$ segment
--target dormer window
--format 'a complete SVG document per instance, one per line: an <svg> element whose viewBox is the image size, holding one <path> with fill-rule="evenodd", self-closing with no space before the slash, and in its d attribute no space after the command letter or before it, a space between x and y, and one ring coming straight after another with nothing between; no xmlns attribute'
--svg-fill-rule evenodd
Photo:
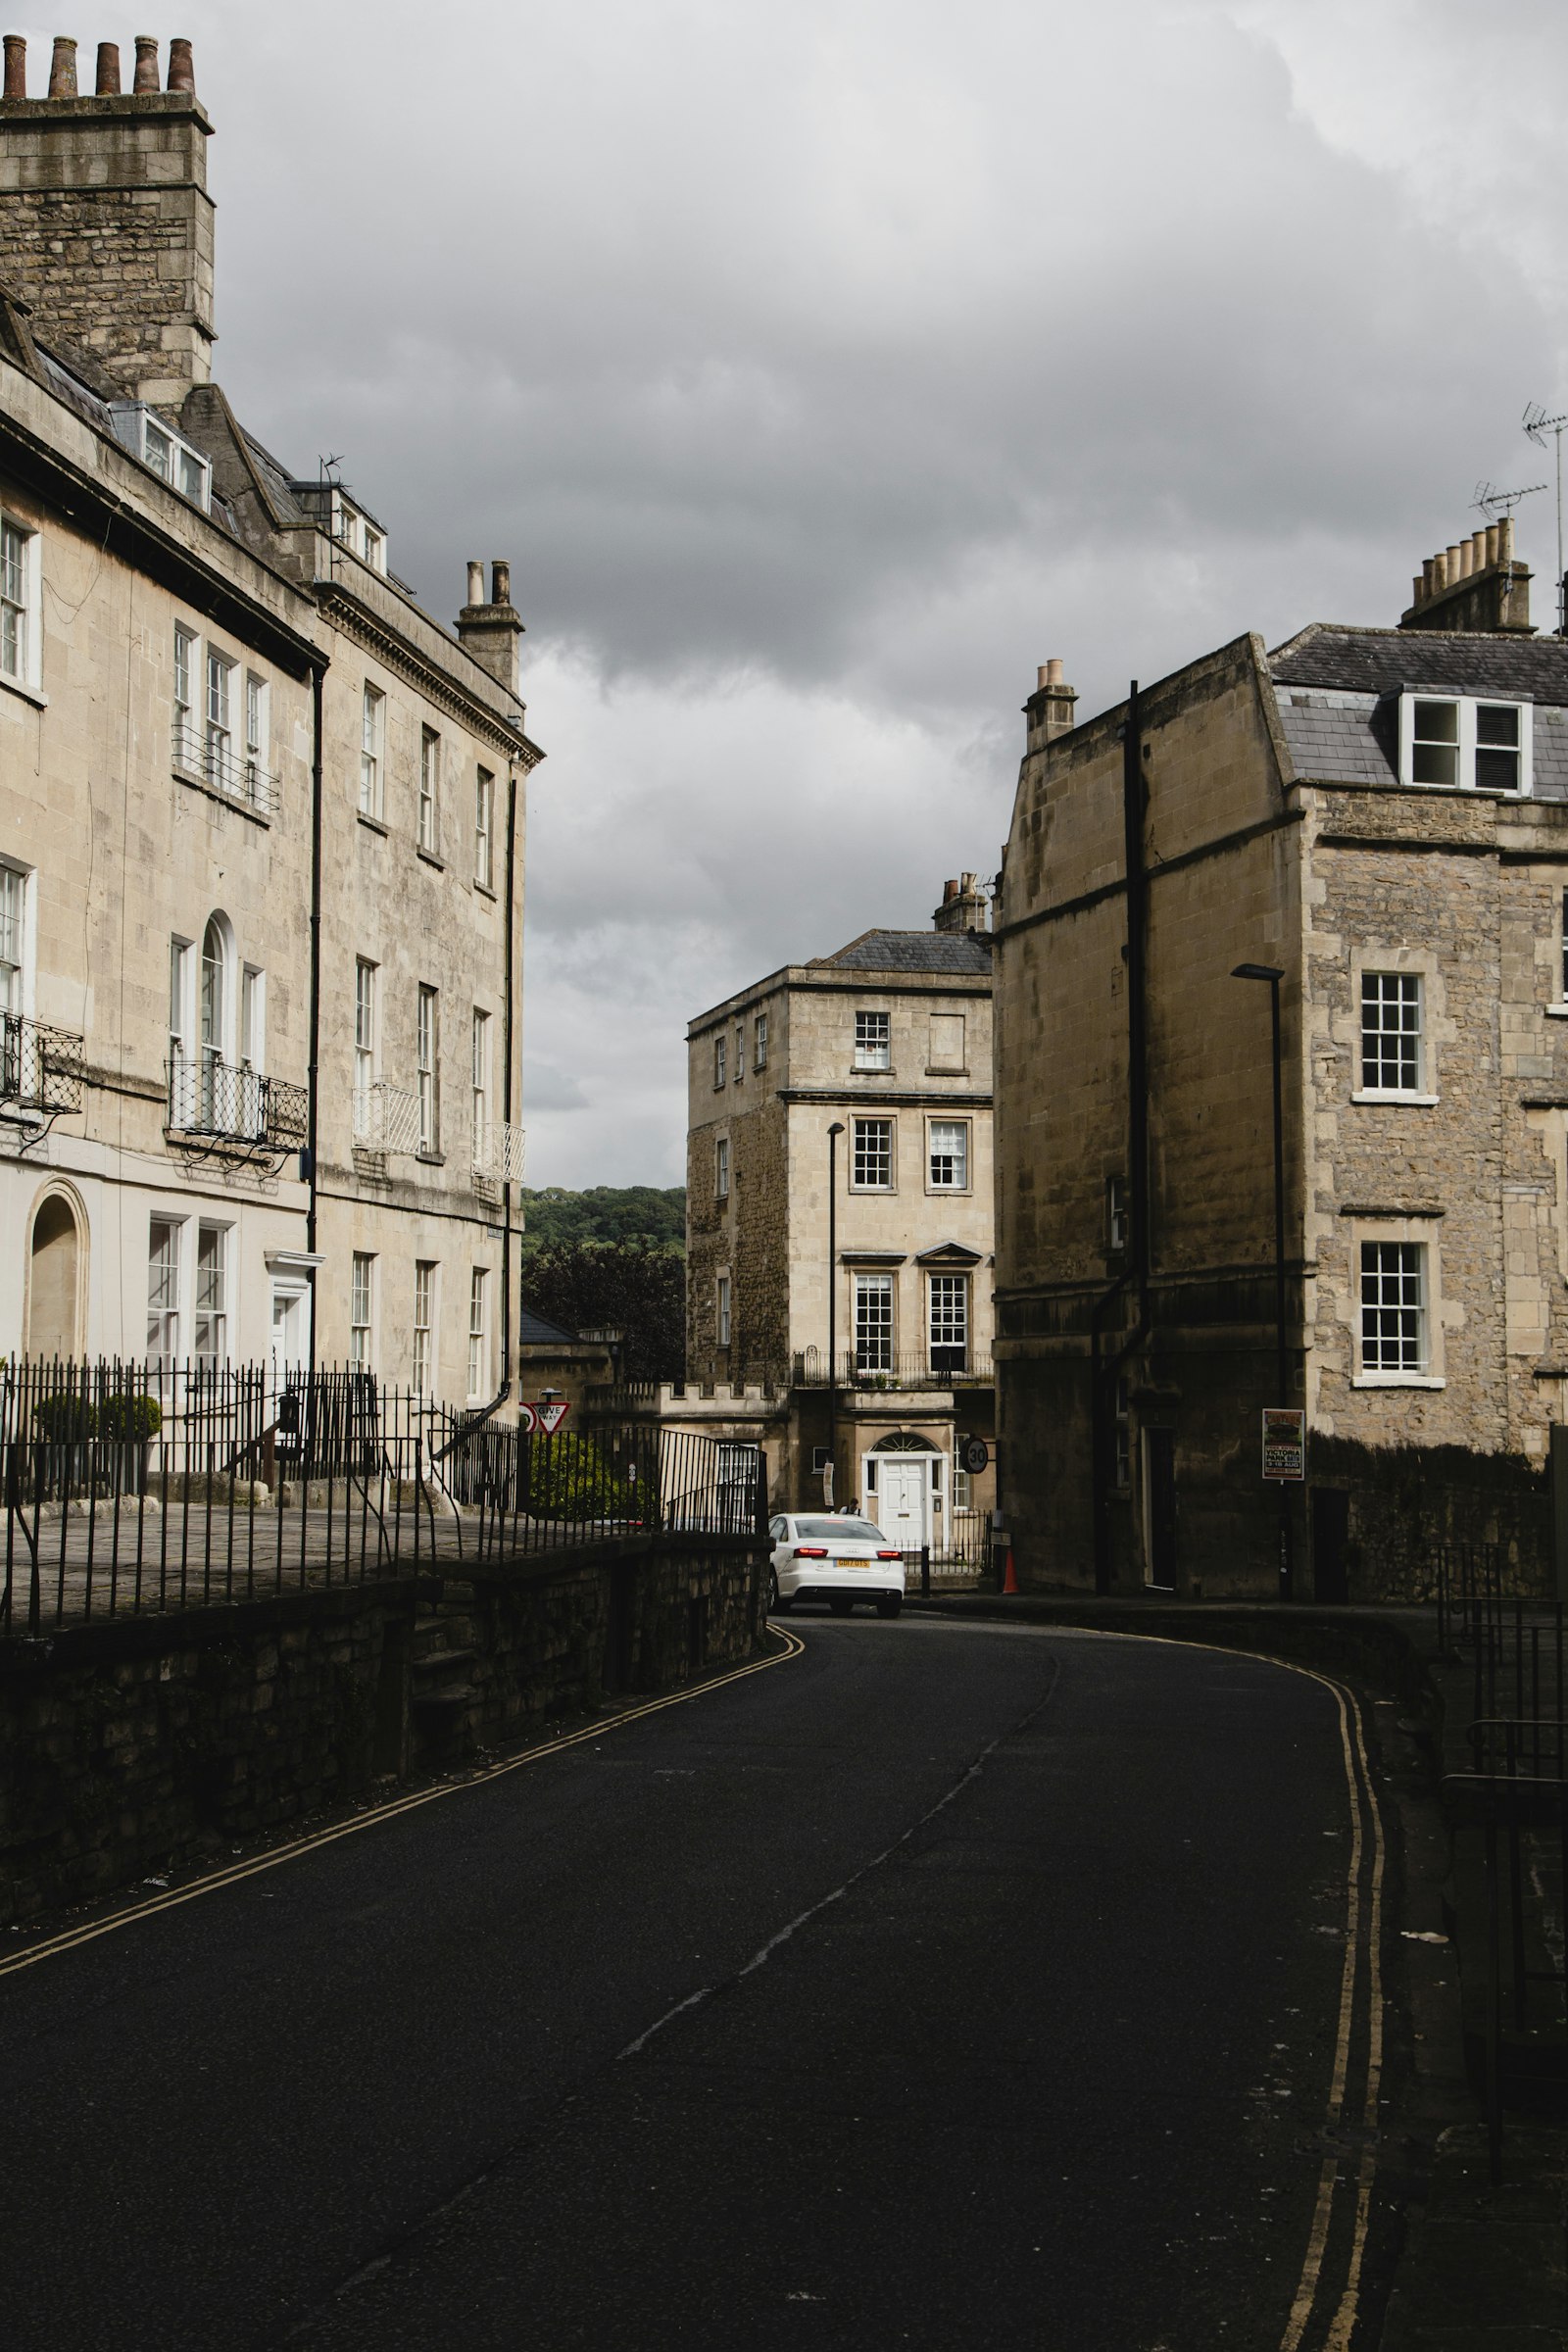
<svg viewBox="0 0 1568 2352"><path fill-rule="evenodd" d="M329 524L331 535L379 574L386 574L386 534L339 489L331 492Z"/></svg>
<svg viewBox="0 0 1568 2352"><path fill-rule="evenodd" d="M211 510L211 462L143 403L113 403L110 413L116 434L122 444L164 481L204 512Z"/></svg>
<svg viewBox="0 0 1568 2352"><path fill-rule="evenodd" d="M1440 697L1405 693L1399 703L1400 781L1411 786L1476 790L1488 793L1519 795L1531 790L1532 708L1528 704L1490 701L1472 697Z"/></svg>

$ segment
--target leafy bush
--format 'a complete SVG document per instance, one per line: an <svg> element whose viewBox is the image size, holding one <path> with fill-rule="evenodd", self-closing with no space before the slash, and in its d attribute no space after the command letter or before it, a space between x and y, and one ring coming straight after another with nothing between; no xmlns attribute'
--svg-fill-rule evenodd
<svg viewBox="0 0 1568 2352"><path fill-rule="evenodd" d="M531 1444L529 1470L529 1509L537 1515L547 1517L623 1517L633 1514L629 1489L611 1471L594 1440L577 1433L564 1432L550 1439L537 1438Z"/></svg>
<svg viewBox="0 0 1568 2352"><path fill-rule="evenodd" d="M86 1442L96 1433L97 1417L89 1398L78 1391L61 1391L45 1395L34 1403L32 1414L33 1422L40 1438L49 1443L63 1444Z"/></svg>
<svg viewBox="0 0 1568 2352"><path fill-rule="evenodd" d="M149 1443L161 1430L162 1410L157 1398L145 1394L116 1394L107 1398L97 1411L97 1434L113 1442L127 1445L143 1445Z"/></svg>

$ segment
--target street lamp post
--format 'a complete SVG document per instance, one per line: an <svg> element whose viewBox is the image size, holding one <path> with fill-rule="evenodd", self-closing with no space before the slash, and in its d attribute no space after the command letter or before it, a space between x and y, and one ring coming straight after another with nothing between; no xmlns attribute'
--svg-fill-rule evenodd
<svg viewBox="0 0 1568 2352"><path fill-rule="evenodd" d="M824 1494L824 1503L837 1499L832 1491L836 1478L836 1340L837 1336L836 1231L836 1140L845 1132L844 1123L835 1121L827 1129L828 1152L828 1460L830 1475L828 1491Z"/></svg>
<svg viewBox="0 0 1568 2352"><path fill-rule="evenodd" d="M1271 1014L1274 1181L1274 1255L1275 1265L1276 1396L1282 1409L1290 1405L1287 1334L1283 1093L1280 985L1284 977L1282 968L1244 962L1233 969L1232 977L1269 984ZM1283 1481L1279 1485L1280 1599L1291 1600L1295 1589L1289 1492Z"/></svg>

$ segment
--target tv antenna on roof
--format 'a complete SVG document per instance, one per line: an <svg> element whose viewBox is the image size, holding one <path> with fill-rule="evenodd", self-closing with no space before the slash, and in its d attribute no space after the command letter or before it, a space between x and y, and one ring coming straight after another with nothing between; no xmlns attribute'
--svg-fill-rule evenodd
<svg viewBox="0 0 1568 2352"><path fill-rule="evenodd" d="M1533 403L1526 406L1522 420L1524 431L1538 446L1544 447L1544 434L1552 432L1555 442L1557 551L1556 568L1557 574L1558 636L1568 634L1568 589L1565 585L1564 570L1562 489L1562 439L1564 427L1568 422L1568 412L1549 416L1542 405Z"/></svg>
<svg viewBox="0 0 1568 2352"><path fill-rule="evenodd" d="M1510 514L1522 498L1545 488L1545 484L1531 485L1511 490L1501 490L1487 480L1477 483L1472 505L1491 518Z"/></svg>

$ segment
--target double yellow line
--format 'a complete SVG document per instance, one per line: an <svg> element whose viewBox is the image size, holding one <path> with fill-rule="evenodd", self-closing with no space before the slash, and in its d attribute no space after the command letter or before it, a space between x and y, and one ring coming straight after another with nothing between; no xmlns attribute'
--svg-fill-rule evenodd
<svg viewBox="0 0 1568 2352"><path fill-rule="evenodd" d="M436 1801L469 1790L636 1721L702 1696L803 1654L805 1643L777 1626L768 1630L784 1645L768 1655L686 1689L600 1718L572 1732L522 1750L463 1776L366 1809L348 1820L270 1849L265 1853L209 1874L183 1887L167 1891L38 1942L0 1961L0 1977L15 1974L152 1916L205 1896Z"/></svg>

